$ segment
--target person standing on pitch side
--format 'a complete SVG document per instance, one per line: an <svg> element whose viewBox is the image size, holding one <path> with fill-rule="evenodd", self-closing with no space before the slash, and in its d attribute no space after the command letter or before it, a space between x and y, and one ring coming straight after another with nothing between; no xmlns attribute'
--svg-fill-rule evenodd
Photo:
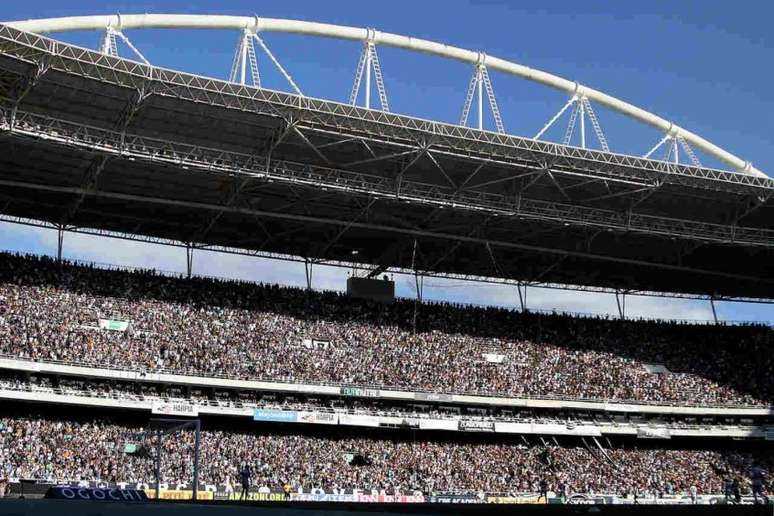
<svg viewBox="0 0 774 516"><path fill-rule="evenodd" d="M240 500L244 500L249 496L249 492L251 476L251 471L249 465L245 463L240 473L240 477L242 486L242 490L240 496Z"/></svg>
<svg viewBox="0 0 774 516"><path fill-rule="evenodd" d="M727 504L732 502L733 494L733 482L730 477L731 476L726 476L723 481L723 489L725 500Z"/></svg>
<svg viewBox="0 0 774 516"><path fill-rule="evenodd" d="M758 505L758 497L761 496L764 504L768 503L769 499L765 492L764 488L766 473L761 467L753 467L750 475L752 487L752 491L754 499L754 503Z"/></svg>
<svg viewBox="0 0 774 516"><path fill-rule="evenodd" d="M734 499L735 504L740 504L742 500L741 489L741 483L739 477L735 476L733 481L733 485Z"/></svg>
<svg viewBox="0 0 774 516"><path fill-rule="evenodd" d="M539 485L539 495L537 500L540 501L541 497L547 504L548 500L547 498L548 488L548 484L545 478L544 478L540 480Z"/></svg>
<svg viewBox="0 0 774 516"><path fill-rule="evenodd" d="M561 503L567 503L568 495L568 488L567 484L564 479L560 479L557 490L558 490L558 495L561 500Z"/></svg>

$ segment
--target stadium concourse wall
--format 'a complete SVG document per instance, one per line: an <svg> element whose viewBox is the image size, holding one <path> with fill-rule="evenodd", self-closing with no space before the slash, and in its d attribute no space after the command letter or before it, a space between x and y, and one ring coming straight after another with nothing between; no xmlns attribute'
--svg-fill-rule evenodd
<svg viewBox="0 0 774 516"><path fill-rule="evenodd" d="M626 423L569 424L564 422L503 421L460 417L437 418L414 415L377 415L366 413L344 413L310 410L287 410L254 406L227 406L198 403L183 399L153 398L146 396L142 400L9 389L0 388L0 400L28 402L143 411L159 416L191 417L208 416L225 416L251 418L256 422L289 424L330 425L373 428L404 428L417 430L555 436L599 437L625 436L649 439L694 438L772 439L774 429L762 426L732 425L673 426Z"/></svg>
<svg viewBox="0 0 774 516"><path fill-rule="evenodd" d="M187 386L304 394L309 395L342 396L400 401L441 402L465 405L481 405L510 408L528 408L620 413L718 417L757 417L774 415L774 406L675 405L655 403L557 398L517 398L504 396L422 392L390 389L379 386L362 386L335 384L308 384L255 380L246 380L214 376L183 375L170 372L155 372L108 368L53 361L41 361L21 359L0 355L0 369L37 373L126 381L151 382Z"/></svg>

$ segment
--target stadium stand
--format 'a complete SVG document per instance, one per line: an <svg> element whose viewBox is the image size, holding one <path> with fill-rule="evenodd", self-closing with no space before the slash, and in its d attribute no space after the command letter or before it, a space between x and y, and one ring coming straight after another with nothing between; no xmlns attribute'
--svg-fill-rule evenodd
<svg viewBox="0 0 774 516"><path fill-rule="evenodd" d="M146 271L118 271L58 262L50 258L0 254L0 353L8 356L146 371L158 371L279 381L382 386L440 392L702 404L769 405L773 394L774 356L769 352L774 331L766 326L687 325L664 322L619 320L428 303L421 305L416 331L412 328L413 301L400 300L388 305L349 299L341 294L203 278L181 279Z"/></svg>
<svg viewBox="0 0 774 516"><path fill-rule="evenodd" d="M275 417L285 415L305 424L339 424L345 426L377 425L382 428L433 430L443 429L470 432L492 431L505 432L511 422L510 432L525 435L561 435L631 437L651 435L704 438L731 437L762 440L768 427L774 427L774 416L757 417L725 415L720 417L703 414L623 413L530 407L506 407L393 400L376 398L364 399L342 396L325 396L265 391L250 391L222 388L212 389L130 381L120 382L63 376L41 375L0 370L0 399L78 407L97 406L141 413L156 413L164 406L176 405L201 416L227 416L253 419L257 409Z"/></svg>
<svg viewBox="0 0 774 516"><path fill-rule="evenodd" d="M554 490L560 481L570 484L572 492L653 495L686 492L694 485L701 493L721 493L724 478L745 478L753 466L769 468L774 465L772 450L754 452L726 447L720 450L629 448L596 449L575 444L518 444L461 438L424 440L419 438L363 436L341 433L301 433L297 431L253 432L213 429L202 432L201 480L206 484L237 485L239 468L248 463L253 469L255 486L277 491L281 483L290 483L295 490L325 489L384 489L393 492L500 493L537 492L540 480L547 480ZM143 427L102 419L81 419L57 417L0 417L0 464L4 465L3 475L55 482L74 481L148 483L152 480L152 461L123 454L124 444L135 439ZM186 432L164 441L163 481L171 484L183 483L190 479L193 433ZM359 465L350 460L359 455Z"/></svg>
<svg viewBox="0 0 774 516"><path fill-rule="evenodd" d="M233 500L241 482L250 502L300 502L286 512L314 512L307 502L348 502L334 510L382 511L360 503L457 504L447 514L463 514L461 503L573 503L618 506L633 504L717 504L758 503L774 469L774 330L771 326L625 320L625 295L676 295L714 301L771 302L773 181L751 164L669 121L589 87L484 54L364 28L360 68L374 69L382 109L358 101L359 74L350 105L304 96L258 34L268 29L351 39L356 28L269 18L132 14L0 24L0 150L3 221L56 230L58 259L0 253L0 498L9 483L14 496L70 491L73 498L126 488L162 499L205 502L128 507L200 514ZM388 111L375 44L387 43L473 63L479 96L479 128L408 117ZM151 65L122 31L124 27L233 27L243 32L228 83ZM62 261L65 232L185 246L187 277ZM573 96L534 139L510 136L502 123L486 67L537 80ZM191 276L195 253L206 250L304 261L308 289ZM421 275L517 283L522 310L422 302ZM418 301L379 296L384 303L355 298L362 278L349 278L350 294L311 291L313 265L350 267L371 278L390 272L415 274ZM621 319L525 311L526 287L545 286L615 293ZM590 101L664 130L663 140L644 157L611 152ZM99 54L30 33L90 28L105 29ZM260 88L254 39L299 95ZM539 139L573 105L564 145ZM690 145L732 167L730 172L703 167ZM484 130L484 82L498 132ZM145 64L118 56L116 36L136 54ZM600 147L585 145L587 113ZM121 514L105 503L80 512ZM245 229L258 224L267 238L251 238ZM665 160L651 159L662 145L672 146ZM580 112L580 148L571 138ZM471 82L465 112L471 107L476 83ZM244 81L249 56L253 86Z"/></svg>

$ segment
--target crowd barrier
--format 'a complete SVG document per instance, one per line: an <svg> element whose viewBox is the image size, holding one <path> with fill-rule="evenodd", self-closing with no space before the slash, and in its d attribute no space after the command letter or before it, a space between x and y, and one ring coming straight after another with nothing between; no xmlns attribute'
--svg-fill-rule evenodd
<svg viewBox="0 0 774 516"><path fill-rule="evenodd" d="M381 386L358 386L335 384L306 384L230 378L216 375L203 376L187 375L165 370L145 371L111 368L96 364L79 364L57 361L37 361L0 355L0 369L49 374L55 374L126 381L157 382L167 384L273 392L281 392L331 396L338 396L406 401L450 402L462 405L486 405L499 407L594 411L627 414L631 413L691 416L712 416L749 417L774 415L774 406L695 405L688 404L672 405L654 402L589 399L576 399L560 397L517 398L493 394L434 393L398 390Z"/></svg>

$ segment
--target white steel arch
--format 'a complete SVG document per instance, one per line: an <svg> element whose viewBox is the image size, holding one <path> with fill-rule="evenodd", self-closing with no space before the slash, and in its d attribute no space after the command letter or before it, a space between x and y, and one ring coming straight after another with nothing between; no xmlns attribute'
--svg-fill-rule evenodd
<svg viewBox="0 0 774 516"><path fill-rule="evenodd" d="M129 15L103 15L53 18L5 22L8 26L34 33L50 33L113 29L117 30L149 28L224 29L247 30L253 32L282 32L367 42L434 55L475 65L482 64L488 68L529 80L599 104L653 127L674 139L680 139L731 167L737 172L763 177L769 177L744 160L696 134L643 109L605 93L547 72L485 54L432 41L369 29L295 20L217 15L146 14Z"/></svg>

